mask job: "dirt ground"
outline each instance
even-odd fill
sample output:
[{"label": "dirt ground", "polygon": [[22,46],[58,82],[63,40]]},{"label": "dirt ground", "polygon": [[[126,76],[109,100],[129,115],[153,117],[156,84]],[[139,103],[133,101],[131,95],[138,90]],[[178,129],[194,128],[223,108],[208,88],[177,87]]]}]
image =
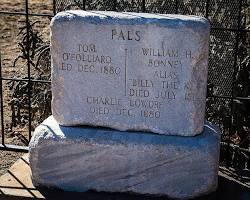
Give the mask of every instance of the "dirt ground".
[{"label": "dirt ground", "polygon": [[[19,199],[31,200],[40,199],[53,200],[57,199],[64,200],[72,199],[77,200],[104,200],[102,199],[109,200],[171,200],[165,196],[144,195],[140,194],[130,193],[116,193],[89,191],[80,193],[78,192],[68,192],[57,189],[53,187],[46,188],[44,187],[37,187],[33,185],[31,178],[31,172],[28,160],[28,153],[20,159],[10,168],[6,174],[0,177],[0,200],[21,200]],[[239,180],[237,175],[236,177],[233,170],[221,167],[219,169],[218,183],[218,187],[216,191],[201,197],[195,198],[192,200],[250,200],[250,181],[245,178]]]},{"label": "dirt ground", "polygon": [[[25,25],[25,16],[21,15],[12,15],[0,14],[0,45],[2,72],[2,76],[6,78],[24,78],[27,74],[27,65],[21,60],[18,61],[16,67],[13,67],[14,60],[20,53],[20,47],[18,47],[18,42],[19,44],[21,38],[18,35],[20,28]],[[23,145],[27,145],[28,137],[28,131],[27,127],[14,127],[11,131],[11,119],[10,96],[10,92],[7,86],[7,81],[3,81],[3,97],[4,109],[3,107],[4,114],[5,136],[5,143],[8,144]],[[49,14],[53,14],[53,9],[52,0],[29,0],[29,13]],[[0,175],[5,173],[8,168],[17,160],[24,154],[0,150]],[[25,12],[25,0],[1,0],[0,5],[0,11],[17,12]],[[49,39],[49,27],[50,19],[47,17],[38,17],[30,16],[30,22],[40,21],[34,26],[40,33],[43,40],[48,41]],[[1,135],[0,138],[1,141]]]},{"label": "dirt ground", "polygon": [[[2,66],[2,76],[6,78],[24,78],[27,74],[28,69],[26,64],[20,60],[17,63],[16,67],[13,67],[14,60],[20,53],[20,49],[17,44],[21,41],[21,37],[18,34],[21,27],[25,26],[25,16],[21,15],[12,15],[0,14],[0,47]],[[3,97],[4,109],[5,140],[6,144],[27,145],[28,141],[28,133],[27,126],[18,126],[11,129],[11,119],[10,96],[10,92],[7,86],[7,81],[3,81]],[[52,0],[29,0],[29,13],[49,14],[53,14]],[[8,168],[17,160],[24,154],[0,150],[0,175],[5,173]],[[0,11],[19,12],[25,12],[25,0],[0,0]],[[44,40],[47,41],[49,40],[49,27],[50,19],[47,17],[38,17],[30,16],[30,21],[34,22],[39,21],[34,27],[39,30],[39,32]],[[1,141],[1,134],[0,139]]]}]

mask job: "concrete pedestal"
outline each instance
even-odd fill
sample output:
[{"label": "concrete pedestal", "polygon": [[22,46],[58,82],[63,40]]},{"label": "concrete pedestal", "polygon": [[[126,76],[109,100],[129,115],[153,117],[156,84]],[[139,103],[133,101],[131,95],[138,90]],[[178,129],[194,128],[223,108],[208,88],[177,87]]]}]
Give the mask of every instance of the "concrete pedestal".
[{"label": "concrete pedestal", "polygon": [[84,191],[91,190],[113,192],[131,192],[144,194],[161,195],[165,195],[175,198],[189,198],[194,197],[214,191],[217,186],[220,134],[218,130],[210,124],[206,123],[202,134],[192,137],[168,136],[149,133],[123,132],[108,129],[85,127],[66,127],[60,126],[53,117],[49,117],[41,125],[37,127],[30,143],[30,154],[29,159],[32,172],[32,180],[35,186],[39,186],[56,187],[68,191]]}]

